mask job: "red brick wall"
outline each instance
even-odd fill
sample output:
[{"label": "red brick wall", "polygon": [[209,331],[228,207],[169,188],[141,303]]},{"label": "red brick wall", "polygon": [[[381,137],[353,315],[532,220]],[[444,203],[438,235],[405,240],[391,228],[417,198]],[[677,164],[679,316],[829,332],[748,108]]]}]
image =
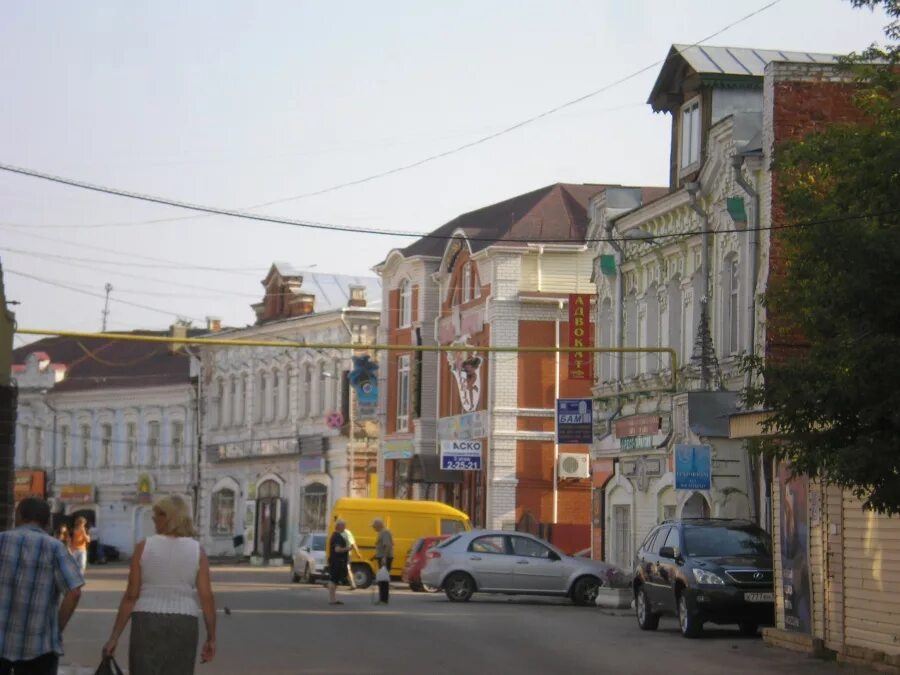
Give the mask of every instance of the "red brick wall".
[{"label": "red brick wall", "polygon": [[[851,100],[857,87],[851,83],[820,81],[813,82],[782,80],[775,82],[773,100],[773,137],[776,157],[778,146],[789,140],[799,138],[811,132],[823,129],[834,123],[860,120],[864,116]],[[783,359],[803,348],[805,341],[800,332],[787,330],[781,326],[777,316],[767,315],[766,359]],[[777,229],[771,232],[769,256],[769,283],[783,278],[785,271],[785,260],[782,240]],[[772,225],[777,226],[788,221],[779,197],[778,177],[773,171],[772,180]]]}]

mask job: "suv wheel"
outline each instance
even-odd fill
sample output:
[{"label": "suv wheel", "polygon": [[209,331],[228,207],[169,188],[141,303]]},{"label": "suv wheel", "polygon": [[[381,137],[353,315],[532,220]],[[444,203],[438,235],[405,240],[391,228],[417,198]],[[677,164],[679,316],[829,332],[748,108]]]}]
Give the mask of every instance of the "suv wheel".
[{"label": "suv wheel", "polygon": [[649,600],[644,589],[643,585],[637,587],[635,598],[635,605],[636,615],[639,626],[642,630],[651,631],[657,629],[659,622],[659,615],[652,612]]},{"label": "suv wheel", "polygon": [[679,625],[683,636],[687,638],[696,638],[702,633],[703,625],[696,615],[690,609],[686,593],[680,592],[677,599]]},{"label": "suv wheel", "polygon": [[444,588],[447,598],[452,602],[467,602],[471,597],[475,590],[474,582],[470,576],[463,572],[455,572],[448,577],[444,584]]}]

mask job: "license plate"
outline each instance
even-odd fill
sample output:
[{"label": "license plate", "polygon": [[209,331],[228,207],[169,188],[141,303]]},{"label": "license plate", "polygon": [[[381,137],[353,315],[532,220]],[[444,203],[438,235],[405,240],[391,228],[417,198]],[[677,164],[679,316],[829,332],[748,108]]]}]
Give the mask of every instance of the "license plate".
[{"label": "license plate", "polygon": [[744,600],[747,602],[774,602],[774,593],[744,593]]}]

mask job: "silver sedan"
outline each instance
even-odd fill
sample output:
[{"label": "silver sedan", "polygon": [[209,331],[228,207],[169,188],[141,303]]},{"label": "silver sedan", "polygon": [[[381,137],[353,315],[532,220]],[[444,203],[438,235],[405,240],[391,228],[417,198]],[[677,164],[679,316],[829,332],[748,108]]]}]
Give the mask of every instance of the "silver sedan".
[{"label": "silver sedan", "polygon": [[450,602],[467,602],[475,592],[540,595],[570,597],[575,604],[585,606],[594,604],[598,591],[606,582],[614,567],[606,563],[567,555],[546,542],[526,533],[502,531],[470,531],[453,537],[428,552],[421,578],[425,584],[444,590]]}]

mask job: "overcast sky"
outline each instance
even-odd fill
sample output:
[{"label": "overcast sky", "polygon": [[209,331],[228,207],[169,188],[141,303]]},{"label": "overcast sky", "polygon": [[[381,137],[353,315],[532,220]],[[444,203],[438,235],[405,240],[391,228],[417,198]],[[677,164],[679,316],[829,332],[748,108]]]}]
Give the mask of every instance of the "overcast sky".
[{"label": "overcast sky", "polygon": [[[178,0],[33,1],[0,3],[0,162],[123,189],[216,206],[241,208],[299,195],[385,171],[474,140],[612,82],[664,58],[672,43],[693,43],[766,4],[766,0],[720,2],[672,0],[475,0],[464,2],[337,2]],[[186,211],[91,193],[0,171],[0,250],[7,289],[21,327],[99,330],[103,300],[71,289],[102,296],[105,282],[114,285],[112,299],[145,305],[145,309],[112,301],[109,328],[167,327],[177,315],[198,320],[213,314],[236,326],[254,321],[249,305],[261,298],[260,280],[274,259],[323,272],[365,274],[392,249],[411,240],[381,236],[339,234],[218,217],[184,219]],[[267,213],[336,224],[426,232],[464,212],[558,181],[665,185],[670,120],[645,105],[658,66],[628,82],[527,127],[452,156],[375,181],[258,210]],[[885,18],[838,0],[785,0],[711,40],[709,44],[844,53],[881,39]]]}]

